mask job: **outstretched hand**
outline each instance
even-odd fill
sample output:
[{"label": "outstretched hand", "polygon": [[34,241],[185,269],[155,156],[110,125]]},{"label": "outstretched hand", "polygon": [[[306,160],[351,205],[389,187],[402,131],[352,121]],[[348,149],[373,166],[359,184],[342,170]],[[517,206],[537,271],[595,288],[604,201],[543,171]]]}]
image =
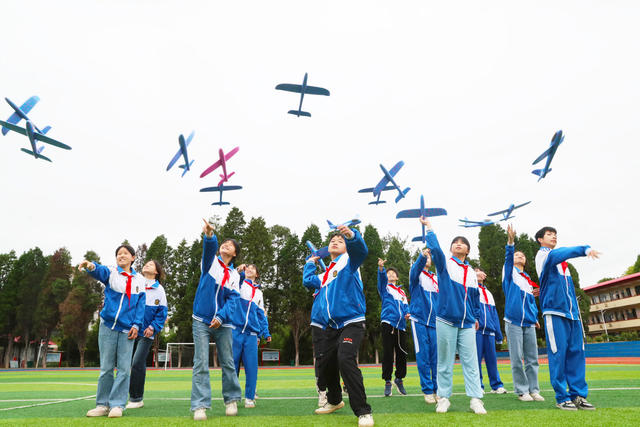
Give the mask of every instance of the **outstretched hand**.
[{"label": "outstretched hand", "polygon": [[205,219],[203,218],[204,223],[203,230],[202,230],[205,235],[210,238],[213,236],[214,230],[213,226]]},{"label": "outstretched hand", "polygon": [[587,256],[588,258],[595,259],[599,259],[601,253],[595,250],[592,249],[588,251]]},{"label": "outstretched hand", "polygon": [[384,269],[384,265],[386,261],[380,258],[378,258],[378,267],[379,271],[382,271]]},{"label": "outstretched hand", "polygon": [[247,264],[242,264],[235,268],[239,272],[237,273],[243,272],[245,271],[246,265]]},{"label": "outstretched hand", "polygon": [[308,258],[307,262],[311,262],[315,264],[320,258],[319,256],[312,256]]},{"label": "outstretched hand", "polygon": [[426,230],[431,230],[431,225],[429,220],[428,217],[424,216],[419,218],[420,223],[426,227],[428,229]]},{"label": "outstretched hand", "polygon": [[354,232],[345,225],[341,225],[337,227],[337,230],[345,237],[350,240],[353,239],[354,235]]},{"label": "outstretched hand", "polygon": [[77,267],[78,270],[82,270],[85,269],[91,271],[95,270],[95,264],[92,262],[87,260],[83,260]]},{"label": "outstretched hand", "polygon": [[507,228],[508,242],[509,245],[513,245],[515,242],[515,237],[516,233],[512,225],[513,224],[508,224]]}]

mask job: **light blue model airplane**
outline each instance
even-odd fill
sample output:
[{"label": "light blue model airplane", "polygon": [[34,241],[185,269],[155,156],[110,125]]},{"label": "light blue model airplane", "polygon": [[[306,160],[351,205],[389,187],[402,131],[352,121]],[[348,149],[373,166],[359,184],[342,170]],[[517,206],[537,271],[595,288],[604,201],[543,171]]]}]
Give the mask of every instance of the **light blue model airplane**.
[{"label": "light blue model airplane", "polygon": [[474,227],[478,227],[491,225],[495,224],[495,222],[489,219],[485,219],[484,221],[476,221],[468,220],[465,216],[465,219],[459,219],[459,221],[463,223],[458,225],[467,228]]},{"label": "light blue model airplane", "polygon": [[312,242],[306,240],[306,244],[309,249],[310,249],[311,253],[310,257],[314,256],[318,256],[319,257],[318,262],[322,270],[322,271],[326,271],[326,266],[323,261],[322,258],[328,257],[329,255],[328,247],[325,247],[318,249],[314,246]]},{"label": "light blue model airplane", "polygon": [[32,150],[29,150],[22,148],[21,151],[33,156],[37,159],[39,158],[51,162],[51,159],[41,154],[45,145],[38,147],[36,142],[40,138],[29,137],[29,129],[31,126],[31,134],[35,135],[36,134],[45,135],[51,128],[51,126],[47,126],[41,130],[31,121],[27,115],[40,100],[39,96],[33,96],[19,107],[9,99],[5,98],[6,102],[10,105],[14,112],[7,120],[8,125],[17,125],[23,118],[27,124],[24,130],[26,133],[20,130],[16,130],[9,126],[2,125],[2,134],[5,135],[11,130],[27,135],[31,144]]},{"label": "light blue model airplane", "polygon": [[230,203],[222,200],[224,190],[225,191],[229,191],[242,189],[242,187],[240,186],[217,186],[215,187],[208,187],[200,189],[200,192],[219,192],[220,194],[220,198],[218,202],[213,202],[212,205],[219,205],[217,206],[229,205]]},{"label": "light blue model airplane", "polygon": [[499,221],[504,221],[516,217],[511,215],[514,210],[522,207],[532,202],[530,201],[529,201],[516,206],[512,203],[507,209],[488,214],[488,216],[494,216],[502,214],[503,218]]},{"label": "light blue model airplane", "polygon": [[537,158],[532,164],[535,165],[546,157],[547,159],[545,165],[543,169],[536,169],[531,172],[539,177],[538,182],[542,179],[552,170],[550,167],[551,162],[559,146],[564,140],[564,136],[562,130],[558,130],[554,135],[551,140],[550,147]]},{"label": "light blue model airplane", "polygon": [[[390,169],[392,170],[388,170],[381,164],[379,165],[384,175],[383,177],[373,189],[367,188],[359,190],[359,192],[373,192],[374,197],[378,197],[375,202],[370,202],[370,204],[375,204],[384,203],[384,201],[380,201],[380,195],[382,191],[387,191],[395,188],[398,192],[398,195],[395,200],[396,203],[405,196],[410,189],[410,186],[402,190],[395,181],[394,178],[397,173],[404,165],[404,161],[400,161]],[[392,186],[387,186],[390,182]]]},{"label": "light blue model airplane", "polygon": [[302,85],[290,84],[279,84],[274,88],[277,90],[290,91],[288,92],[300,93],[300,101],[298,110],[292,110],[288,111],[288,114],[292,114],[301,117],[299,116],[311,117],[311,113],[302,110],[302,105],[305,94],[330,96],[330,92],[326,89],[320,87],[308,86],[307,83],[308,73],[305,73]]},{"label": "light blue model airplane", "polygon": [[[440,208],[425,208],[424,199],[422,194],[420,197],[420,208],[416,209],[411,209],[400,211],[396,216],[397,219],[404,218],[410,218],[433,217],[438,216],[447,215],[447,210]],[[421,241],[422,243],[426,243],[426,232],[425,227],[426,226],[422,225],[422,235],[413,238],[412,241]]]},{"label": "light blue model airplane", "polygon": [[328,225],[331,230],[334,230],[343,225],[349,227],[351,227],[357,225],[361,223],[361,221],[357,215],[356,217],[352,219],[341,224],[336,225],[331,222],[331,221],[327,220]]},{"label": "light blue model airplane", "polygon": [[189,161],[188,157],[187,148],[194,136],[195,132],[193,130],[190,135],[185,139],[181,133],[179,136],[179,149],[168,165],[166,170],[169,171],[178,160],[181,157],[183,157],[185,162],[183,165],[179,165],[179,168],[183,169],[182,178],[187,173],[194,162],[194,160]]}]

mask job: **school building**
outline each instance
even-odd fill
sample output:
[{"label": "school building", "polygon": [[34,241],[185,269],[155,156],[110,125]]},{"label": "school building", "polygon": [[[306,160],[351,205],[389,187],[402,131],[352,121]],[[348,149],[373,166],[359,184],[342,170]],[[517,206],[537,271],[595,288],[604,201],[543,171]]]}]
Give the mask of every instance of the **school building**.
[{"label": "school building", "polygon": [[587,334],[598,335],[603,334],[614,335],[628,331],[640,331],[640,272],[583,288],[591,301],[589,317],[587,322],[588,328]]}]

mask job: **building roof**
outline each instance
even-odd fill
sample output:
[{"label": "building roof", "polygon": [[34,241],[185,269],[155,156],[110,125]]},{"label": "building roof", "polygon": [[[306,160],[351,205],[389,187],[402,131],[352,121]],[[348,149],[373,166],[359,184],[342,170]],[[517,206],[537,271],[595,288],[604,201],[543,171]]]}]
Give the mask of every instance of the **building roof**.
[{"label": "building roof", "polygon": [[624,284],[624,283],[632,281],[636,279],[640,279],[640,273],[633,274],[614,279],[605,282],[599,283],[583,288],[584,291],[590,291],[595,289],[599,289],[611,286]]}]

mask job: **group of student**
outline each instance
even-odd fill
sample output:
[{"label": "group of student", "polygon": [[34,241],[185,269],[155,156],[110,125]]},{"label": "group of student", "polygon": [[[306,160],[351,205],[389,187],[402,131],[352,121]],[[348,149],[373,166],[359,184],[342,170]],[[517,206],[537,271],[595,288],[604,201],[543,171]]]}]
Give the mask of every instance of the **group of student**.
[{"label": "group of student", "polygon": [[[506,393],[497,371],[495,344],[503,341],[493,295],[481,284],[487,275],[470,267],[468,259],[471,244],[464,236],[455,237],[450,246],[451,257],[444,254],[427,217],[419,220],[427,229],[427,245],[411,268],[409,280],[410,304],[400,284],[398,271],[393,268],[385,269],[383,259],[378,262],[378,291],[382,300],[383,367],[381,376],[385,382],[385,396],[391,396],[394,354],[396,363],[394,385],[401,394],[407,394],[402,380],[406,375],[406,321],[410,319],[421,386],[426,403],[436,403],[436,413],[446,413],[451,404],[454,360],[458,353],[471,410],[477,414],[485,414],[480,361],[485,358],[492,392]],[[574,288],[566,261],[579,256],[598,258],[599,253],[588,246],[557,248],[557,232],[551,227],[543,227],[535,236],[541,247],[535,259],[540,285],[535,284],[523,270],[527,261],[524,253],[514,249],[515,231],[509,225],[502,285],[505,296],[505,329],[509,350],[515,392],[522,401],[544,401],[539,392],[536,327],[540,327],[535,297],[539,296],[546,335],[551,383],[555,391],[557,407],[564,410],[595,409],[586,399],[585,360],[582,326]],[[241,246],[233,239],[226,239],[219,245],[212,226],[205,219],[201,276],[193,303],[194,364],[192,378],[191,406],[194,420],[207,420],[206,410],[211,408],[211,387],[209,375],[209,343],[215,341],[222,374],[222,393],[228,417],[236,414],[241,392],[238,376],[241,361],[245,369],[245,407],[255,407],[259,339],[271,340],[256,268],[252,263],[233,268]],[[328,249],[332,261],[324,272],[317,273],[317,257],[311,256],[303,267],[303,285],[314,290],[311,318],[316,375],[319,400],[315,414],[329,414],[343,407],[341,377],[359,426],[373,426],[374,422],[357,359],[359,349],[366,332],[366,305],[359,268],[369,252],[360,232],[342,224],[330,238]],[[121,417],[129,394],[128,408],[142,408],[146,359],[153,338],[163,327],[167,314],[166,296],[161,285],[162,267],[155,261],[149,261],[138,274],[131,268],[136,254],[131,246],[123,245],[116,250],[117,267],[106,267],[94,262],[84,261],[78,266],[105,285],[104,306],[100,313],[99,345],[101,366],[95,407],[86,416]]]}]

